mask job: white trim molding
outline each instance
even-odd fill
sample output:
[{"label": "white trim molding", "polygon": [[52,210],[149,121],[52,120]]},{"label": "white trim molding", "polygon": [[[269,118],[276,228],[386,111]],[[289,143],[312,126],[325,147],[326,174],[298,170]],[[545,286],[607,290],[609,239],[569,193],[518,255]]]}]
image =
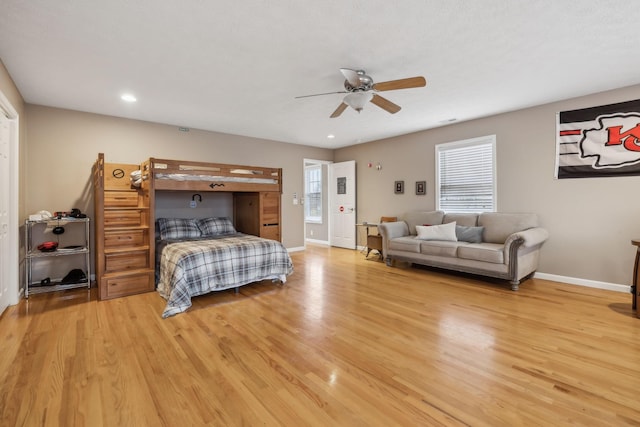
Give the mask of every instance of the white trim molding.
[{"label": "white trim molding", "polygon": [[10,253],[5,255],[7,258],[8,271],[1,272],[12,285],[7,289],[8,295],[7,300],[10,306],[18,303],[21,295],[19,267],[20,263],[19,258],[20,249],[19,242],[19,221],[18,217],[19,211],[18,207],[19,201],[19,119],[19,115],[4,93],[0,90],[0,110],[6,115],[10,122],[10,135],[9,150],[10,154],[9,189],[9,202],[10,208],[8,214],[9,222],[8,238],[10,247],[14,248]]},{"label": "white trim molding", "polygon": [[325,246],[329,246],[329,241],[325,240],[321,240],[305,238],[305,243],[309,243],[321,245]]},{"label": "white trim molding", "polygon": [[597,281],[586,279],[563,276],[545,273],[535,272],[534,278],[553,281],[570,284],[601,289],[627,293],[631,293],[631,286],[606,282]]}]

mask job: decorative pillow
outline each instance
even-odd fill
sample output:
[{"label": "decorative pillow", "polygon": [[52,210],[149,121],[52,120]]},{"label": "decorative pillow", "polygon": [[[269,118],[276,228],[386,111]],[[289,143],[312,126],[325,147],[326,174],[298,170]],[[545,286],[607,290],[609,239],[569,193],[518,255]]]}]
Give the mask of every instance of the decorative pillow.
[{"label": "decorative pillow", "polygon": [[456,225],[455,229],[457,240],[472,243],[481,243],[484,227],[460,226]]},{"label": "decorative pillow", "polygon": [[456,241],[457,241],[456,232],[456,223],[454,222],[440,225],[424,226],[416,226],[417,234],[417,239],[424,240]]},{"label": "decorative pillow", "polygon": [[417,225],[428,224],[436,225],[441,224],[444,216],[444,211],[431,211],[429,212],[412,212],[406,213],[402,219],[407,223],[408,228],[411,235],[417,235],[416,227]]},{"label": "decorative pillow", "polygon": [[202,236],[195,219],[187,218],[159,218],[157,221],[161,240],[172,239],[183,239],[196,238]]},{"label": "decorative pillow", "polygon": [[210,218],[204,218],[198,220],[197,224],[203,236],[211,236],[223,234],[235,233],[236,231],[230,219],[226,217],[212,217]]}]

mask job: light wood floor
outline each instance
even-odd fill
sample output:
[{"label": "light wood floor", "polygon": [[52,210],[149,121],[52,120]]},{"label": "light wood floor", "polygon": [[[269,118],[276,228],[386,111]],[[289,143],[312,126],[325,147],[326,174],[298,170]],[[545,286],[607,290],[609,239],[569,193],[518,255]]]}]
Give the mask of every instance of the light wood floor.
[{"label": "light wood floor", "polygon": [[640,320],[631,312],[631,295],[533,279],[523,283],[519,292],[512,292],[506,282],[491,282],[406,266],[391,268],[356,251],[310,246],[306,251],[292,254],[295,271],[285,286],[266,283],[243,287],[238,295],[228,290],[196,298],[190,311],[162,320],[164,301],[156,292],[98,303],[95,291],[78,290],[39,295],[6,310],[0,321],[0,426],[201,426],[437,426],[559,426],[563,425],[608,426],[640,425]]}]

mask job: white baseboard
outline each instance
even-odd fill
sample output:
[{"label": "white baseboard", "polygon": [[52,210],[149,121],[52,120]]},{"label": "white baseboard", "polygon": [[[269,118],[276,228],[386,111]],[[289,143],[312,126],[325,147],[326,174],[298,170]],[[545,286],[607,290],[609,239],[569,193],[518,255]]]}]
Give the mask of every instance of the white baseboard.
[{"label": "white baseboard", "polygon": [[307,242],[320,245],[329,246],[329,241],[324,240],[320,240],[312,239],[307,238],[306,240],[305,238],[305,242]]},{"label": "white baseboard", "polygon": [[299,247],[287,248],[288,253],[289,252],[293,252],[304,251],[305,249],[305,247],[303,245],[302,247]]},{"label": "white baseboard", "polygon": [[610,290],[620,292],[630,293],[631,289],[630,285],[625,285],[591,280],[558,275],[536,272],[533,277],[536,278],[570,284],[601,289]]}]

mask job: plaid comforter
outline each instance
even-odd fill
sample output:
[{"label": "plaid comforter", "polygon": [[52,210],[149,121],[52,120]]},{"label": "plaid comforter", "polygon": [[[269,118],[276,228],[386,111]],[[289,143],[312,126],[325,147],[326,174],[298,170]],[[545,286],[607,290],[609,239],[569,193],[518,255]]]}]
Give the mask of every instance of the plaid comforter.
[{"label": "plaid comforter", "polygon": [[165,318],[187,310],[191,305],[191,297],[204,294],[214,290],[221,290],[239,286],[267,279],[286,281],[286,276],[293,272],[292,261],[286,249],[280,242],[242,234],[235,234],[228,237],[172,243],[165,246],[161,254],[158,291],[168,302],[161,317]]}]

